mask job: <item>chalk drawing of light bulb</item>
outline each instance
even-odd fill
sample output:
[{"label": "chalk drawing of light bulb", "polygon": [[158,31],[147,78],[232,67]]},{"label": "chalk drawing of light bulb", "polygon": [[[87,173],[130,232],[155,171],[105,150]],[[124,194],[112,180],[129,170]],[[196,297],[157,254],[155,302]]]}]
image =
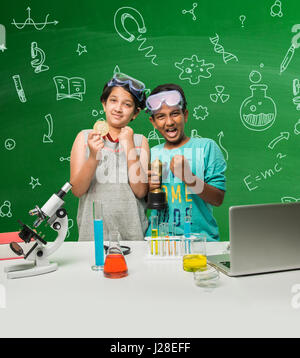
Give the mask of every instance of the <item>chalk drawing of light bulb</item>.
[{"label": "chalk drawing of light bulb", "polygon": [[[139,11],[134,8],[130,7],[120,7],[116,12],[114,16],[114,25],[115,29],[121,38],[129,42],[133,42],[135,39],[141,42],[138,48],[138,51],[146,51],[145,56],[147,58],[151,58],[152,65],[159,65],[154,61],[157,55],[151,54],[153,50],[153,46],[142,47],[147,40],[147,38],[143,37],[142,34],[145,34],[147,31],[143,17]],[[130,19],[134,21],[137,27],[137,29],[140,35],[136,39],[133,33],[128,31],[125,25],[125,20]]]},{"label": "chalk drawing of light bulb", "polygon": [[240,110],[240,117],[242,122],[245,127],[251,130],[256,131],[263,131],[271,127],[274,123],[276,118],[277,112],[276,104],[272,98],[267,96],[267,92],[268,86],[264,84],[260,84],[261,78],[261,74],[257,71],[252,71],[249,76],[250,81],[254,84],[250,85],[251,95],[243,101]]}]

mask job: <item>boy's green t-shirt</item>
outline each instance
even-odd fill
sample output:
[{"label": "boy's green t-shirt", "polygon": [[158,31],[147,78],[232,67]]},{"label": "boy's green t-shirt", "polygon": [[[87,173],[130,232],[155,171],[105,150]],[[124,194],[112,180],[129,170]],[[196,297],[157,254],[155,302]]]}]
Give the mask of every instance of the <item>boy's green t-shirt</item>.
[{"label": "boy's green t-shirt", "polygon": [[166,193],[169,208],[163,211],[159,210],[151,210],[149,225],[146,235],[151,237],[151,216],[158,215],[158,224],[165,222],[169,222],[169,233],[172,234],[172,226],[174,222],[176,226],[176,235],[180,235],[184,234],[184,227],[185,217],[192,215],[191,232],[206,234],[208,241],[213,240],[219,240],[219,232],[217,223],[213,215],[213,207],[198,196],[185,184],[178,178],[174,176],[170,168],[170,162],[175,155],[183,155],[189,162],[192,172],[206,183],[220,189],[225,191],[225,177],[226,163],[222,153],[216,142],[211,139],[205,138],[191,138],[188,142],[181,147],[169,150],[164,148],[164,143],[151,148],[151,162],[158,158],[163,163],[162,184],[162,188]]}]

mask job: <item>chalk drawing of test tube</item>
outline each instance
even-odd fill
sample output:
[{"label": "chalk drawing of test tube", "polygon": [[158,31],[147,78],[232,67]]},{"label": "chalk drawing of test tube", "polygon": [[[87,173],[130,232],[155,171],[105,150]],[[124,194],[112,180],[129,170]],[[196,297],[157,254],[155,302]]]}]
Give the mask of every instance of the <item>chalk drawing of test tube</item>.
[{"label": "chalk drawing of test tube", "polygon": [[21,102],[24,103],[27,101],[23,87],[21,82],[20,75],[16,75],[12,76],[15,86],[17,93]]},{"label": "chalk drawing of test tube", "polygon": [[6,30],[4,26],[5,25],[0,24],[0,49],[3,53],[7,48],[6,47]]},{"label": "chalk drawing of test tube", "polygon": [[151,60],[152,64],[157,65],[154,61],[157,56],[151,53],[153,50],[153,46],[142,47],[145,42],[146,42],[147,38],[141,36],[145,34],[147,30],[142,16],[139,11],[134,8],[130,7],[122,7],[117,10],[114,16],[114,26],[116,30],[120,37],[129,42],[133,42],[135,40],[135,36],[126,29],[125,24],[125,20],[129,18],[135,22],[137,26],[138,31],[140,34],[136,40],[141,42],[140,47],[139,45],[138,51],[147,51],[145,57],[153,58]]}]

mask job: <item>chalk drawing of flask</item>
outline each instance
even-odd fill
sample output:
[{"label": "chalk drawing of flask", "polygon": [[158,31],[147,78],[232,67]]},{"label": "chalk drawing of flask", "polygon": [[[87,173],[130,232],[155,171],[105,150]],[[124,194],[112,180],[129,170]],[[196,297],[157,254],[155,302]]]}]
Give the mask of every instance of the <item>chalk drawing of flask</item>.
[{"label": "chalk drawing of flask", "polygon": [[267,129],[272,126],[276,118],[277,111],[275,103],[272,98],[268,97],[266,92],[268,88],[268,86],[264,84],[254,84],[250,86],[251,96],[245,99],[242,104],[240,108],[240,115],[243,125],[247,128],[251,130],[258,131],[263,131]]}]

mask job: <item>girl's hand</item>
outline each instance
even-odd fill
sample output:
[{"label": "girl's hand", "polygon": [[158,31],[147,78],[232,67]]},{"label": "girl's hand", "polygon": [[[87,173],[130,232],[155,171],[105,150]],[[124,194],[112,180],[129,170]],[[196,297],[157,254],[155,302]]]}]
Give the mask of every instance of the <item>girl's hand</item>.
[{"label": "girl's hand", "polygon": [[122,128],[120,133],[119,136],[119,140],[120,144],[124,143],[124,144],[129,142],[132,141],[133,143],[133,137],[134,133],[132,128],[127,126]]},{"label": "girl's hand", "polygon": [[90,152],[90,157],[96,160],[100,160],[101,158],[101,151],[104,146],[104,142],[101,137],[97,132],[93,130],[89,133],[87,142]]}]

